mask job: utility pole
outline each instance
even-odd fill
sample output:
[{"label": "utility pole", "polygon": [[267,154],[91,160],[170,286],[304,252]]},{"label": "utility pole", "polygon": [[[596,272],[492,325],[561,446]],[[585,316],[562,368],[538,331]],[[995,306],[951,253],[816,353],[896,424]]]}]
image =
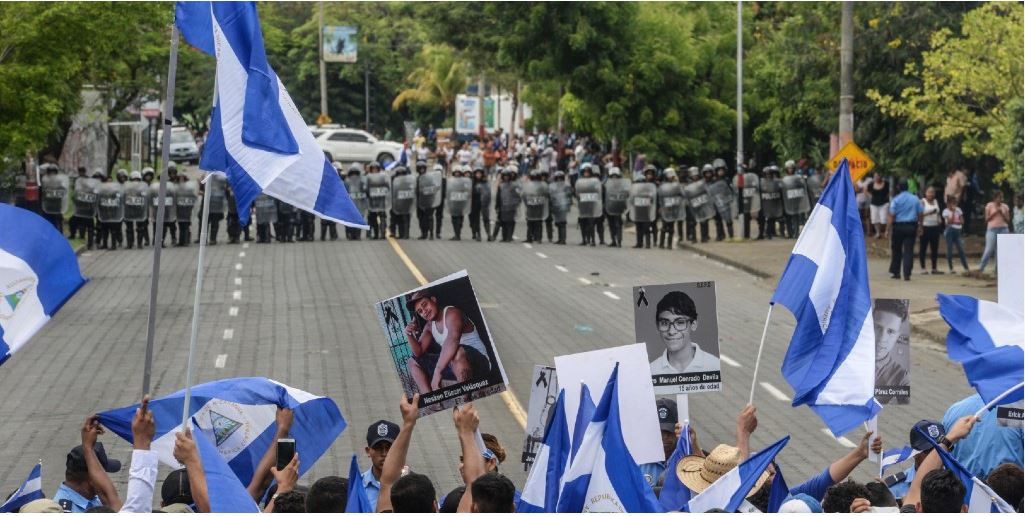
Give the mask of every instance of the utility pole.
[{"label": "utility pole", "polygon": [[318,52],[319,58],[320,92],[320,115],[317,120],[318,124],[322,123],[327,123],[331,120],[328,116],[327,101],[326,66],[323,53],[323,39],[324,17],[323,0],[319,4],[319,30],[318,34],[319,48]]},{"label": "utility pole", "polygon": [[854,123],[853,102],[853,80],[852,76],[854,35],[853,20],[853,2],[849,1],[842,2],[841,39],[840,59],[841,63],[840,92],[839,137],[839,144],[840,148],[853,140]]},{"label": "utility pole", "polygon": [[743,84],[743,61],[742,54],[743,46],[742,37],[743,33],[742,22],[742,2],[738,0],[736,4],[737,12],[736,59],[736,149],[736,169],[738,174],[742,174],[742,166],[744,158],[743,137],[743,113],[742,108]]},{"label": "utility pole", "polygon": [[370,110],[369,87],[369,63],[365,63],[365,71],[364,75],[365,83],[365,125],[364,130],[370,133]]}]

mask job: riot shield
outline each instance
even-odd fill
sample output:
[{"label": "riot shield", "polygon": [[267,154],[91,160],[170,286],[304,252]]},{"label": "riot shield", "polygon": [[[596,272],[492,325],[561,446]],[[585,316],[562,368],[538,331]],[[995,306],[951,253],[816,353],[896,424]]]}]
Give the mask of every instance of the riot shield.
[{"label": "riot shield", "polygon": [[142,222],[147,221],[149,212],[150,200],[150,190],[148,185],[139,181],[126,183],[124,191],[124,220],[131,222]]},{"label": "riot shield", "polygon": [[563,181],[549,183],[549,202],[550,212],[554,223],[563,223],[567,222],[567,216],[570,209],[571,202],[570,185]]},{"label": "riot shield", "polygon": [[351,175],[346,177],[344,182],[347,191],[355,206],[359,212],[364,214],[368,211],[369,204],[367,192],[368,181],[366,177],[358,175]]},{"label": "riot shield", "polygon": [[48,174],[41,177],[41,208],[44,213],[55,215],[61,215],[66,211],[68,203],[68,196],[69,180],[68,176],[62,173],[52,175]]},{"label": "riot shield", "polygon": [[411,175],[395,176],[392,186],[392,209],[396,214],[403,215],[410,213],[416,200],[416,177]]},{"label": "riot shield", "polygon": [[[747,173],[743,175],[744,181],[744,186],[742,190],[742,196],[744,200],[744,212],[751,214],[757,214],[761,208],[761,198],[759,188],[759,179],[757,175],[753,173]],[[734,186],[738,188],[737,184],[737,175],[734,180]]]},{"label": "riot shield", "polygon": [[500,184],[497,193],[500,197],[501,201],[501,205],[499,213],[500,220],[507,221],[515,220],[520,205],[522,201],[522,188],[515,179],[514,181],[505,182]]},{"label": "riot shield", "polygon": [[273,224],[278,222],[278,214],[277,205],[275,199],[265,194],[261,193],[254,201],[254,205],[257,224]]},{"label": "riot shield", "polygon": [[417,177],[417,181],[416,185],[417,191],[417,208],[423,210],[436,208],[441,205],[442,197],[442,184],[443,178],[440,172],[428,172]]},{"label": "riot shield", "polygon": [[100,185],[97,189],[97,217],[100,222],[109,223],[116,223],[123,221],[124,210],[123,189],[121,184],[114,182],[107,182]]},{"label": "riot shield", "polygon": [[795,175],[789,175],[782,178],[783,200],[783,204],[784,212],[788,215],[796,215],[805,214],[810,211],[810,206],[806,184],[803,177]]},{"label": "riot shield", "polygon": [[658,195],[659,213],[663,221],[668,222],[673,222],[685,219],[684,197],[682,185],[677,182],[666,182],[658,186]]},{"label": "riot shield", "polygon": [[548,184],[544,182],[531,180],[524,186],[522,194],[525,212],[525,218],[529,221],[535,221],[547,219],[549,212],[549,191]]},{"label": "riot shield", "polygon": [[626,210],[628,205],[627,203],[630,193],[631,183],[628,179],[612,177],[607,180],[604,185],[604,209],[606,213],[612,216],[618,216],[623,214]]},{"label": "riot shield", "polygon": [[655,220],[657,205],[657,188],[654,183],[642,182],[638,182],[631,185],[628,202],[630,209],[630,215],[632,221],[639,222],[650,222]]},{"label": "riot shield", "polygon": [[599,179],[592,177],[578,179],[575,185],[576,194],[578,206],[579,217],[590,218],[596,218],[601,216],[603,205],[601,191],[601,184]]},{"label": "riot shield", "polygon": [[[175,201],[177,190],[177,185],[168,181],[166,184],[165,196],[163,202],[165,207],[164,212],[164,222],[176,222],[177,218],[177,211]],[[151,197],[152,208],[150,217],[153,221],[157,221],[157,208],[161,201],[159,194],[159,181],[155,181],[149,186]]]},{"label": "riot shield", "polygon": [[470,209],[473,184],[471,179],[467,177],[455,177],[448,179],[447,190],[446,189],[448,210],[451,216],[463,216],[467,214]]},{"label": "riot shield", "polygon": [[224,214],[227,208],[227,179],[224,175],[217,173],[211,173],[206,181],[205,188],[205,194],[210,196],[210,205],[209,214]]},{"label": "riot shield", "polygon": [[96,191],[100,184],[97,179],[84,177],[78,177],[75,182],[74,207],[74,216],[84,218],[93,218],[96,214],[96,204],[97,202]]},{"label": "riot shield", "polygon": [[711,219],[715,216],[716,210],[706,189],[705,181],[702,178],[685,186],[684,191],[689,205],[696,221],[701,222]]},{"label": "riot shield", "polygon": [[811,204],[817,203],[819,198],[820,198],[823,190],[822,180],[822,176],[816,173],[808,176],[806,181]]},{"label": "riot shield", "polygon": [[391,209],[391,188],[389,176],[381,172],[376,172],[367,175],[368,211],[375,213],[386,212]]},{"label": "riot shield", "polygon": [[183,183],[178,184],[175,198],[175,202],[178,220],[183,222],[191,219],[197,201],[198,185],[194,180],[188,180]]},{"label": "riot shield", "polygon": [[714,181],[706,186],[707,191],[714,205],[716,211],[723,220],[732,220],[734,216],[733,210],[734,192],[726,180],[721,179]]}]

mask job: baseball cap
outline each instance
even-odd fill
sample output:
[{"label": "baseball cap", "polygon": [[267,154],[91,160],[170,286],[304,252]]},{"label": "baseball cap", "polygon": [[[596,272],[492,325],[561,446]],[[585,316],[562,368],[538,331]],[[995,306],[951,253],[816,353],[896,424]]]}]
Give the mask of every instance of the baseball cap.
[{"label": "baseball cap", "polygon": [[934,440],[938,439],[946,433],[944,426],[938,422],[927,420],[921,420],[913,426],[910,432],[909,440],[910,444],[915,450],[922,451],[928,451],[932,449],[932,445],[919,431],[927,435]]},{"label": "baseball cap", "polygon": [[[75,447],[67,454],[66,463],[66,469],[70,472],[86,473],[88,469],[84,455],[84,448],[80,445]],[[99,462],[105,471],[109,473],[115,473],[121,470],[121,465],[120,461],[108,458],[102,443],[96,442],[93,448]]]},{"label": "baseball cap", "polygon": [[176,504],[186,504],[193,503],[193,498],[186,470],[183,468],[170,472],[164,480],[161,489],[161,500],[165,506],[170,506]]},{"label": "baseball cap", "polygon": [[662,431],[675,432],[675,427],[678,421],[678,411],[676,402],[667,398],[658,398],[656,401],[656,407],[658,416],[659,426]]},{"label": "baseball cap", "polygon": [[417,301],[423,298],[431,297],[432,294],[429,289],[422,289],[413,293],[409,298],[406,304],[408,311],[415,311],[415,305]]},{"label": "baseball cap", "polygon": [[380,420],[373,423],[368,427],[367,436],[367,446],[371,448],[381,441],[386,441],[389,443],[393,443],[397,437],[400,430],[398,425],[392,422],[385,420]]},{"label": "baseball cap", "polygon": [[63,513],[64,511],[58,503],[50,499],[39,499],[28,502],[15,512],[24,513]]}]

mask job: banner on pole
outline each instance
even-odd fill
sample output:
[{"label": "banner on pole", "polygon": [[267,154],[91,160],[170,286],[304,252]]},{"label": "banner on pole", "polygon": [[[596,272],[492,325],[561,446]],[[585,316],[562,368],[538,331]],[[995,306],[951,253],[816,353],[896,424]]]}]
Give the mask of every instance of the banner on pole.
[{"label": "banner on pole", "polygon": [[358,28],[351,26],[324,26],[322,38],[323,44],[322,53],[324,62],[356,63],[357,59],[358,44],[357,40]]}]

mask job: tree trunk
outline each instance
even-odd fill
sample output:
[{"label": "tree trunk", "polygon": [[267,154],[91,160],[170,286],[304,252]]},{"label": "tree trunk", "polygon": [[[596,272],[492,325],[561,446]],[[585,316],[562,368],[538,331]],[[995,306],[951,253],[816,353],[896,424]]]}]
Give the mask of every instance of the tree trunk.
[{"label": "tree trunk", "polygon": [[515,89],[513,90],[513,94],[511,106],[512,110],[512,126],[506,142],[507,144],[507,153],[511,144],[512,137],[516,135],[516,131],[518,128],[517,118],[518,118],[520,83],[518,79]]},{"label": "tree trunk", "polygon": [[108,125],[107,130],[111,145],[108,146],[107,167],[106,171],[108,175],[110,174],[117,162],[120,151],[120,142],[112,127]]}]

